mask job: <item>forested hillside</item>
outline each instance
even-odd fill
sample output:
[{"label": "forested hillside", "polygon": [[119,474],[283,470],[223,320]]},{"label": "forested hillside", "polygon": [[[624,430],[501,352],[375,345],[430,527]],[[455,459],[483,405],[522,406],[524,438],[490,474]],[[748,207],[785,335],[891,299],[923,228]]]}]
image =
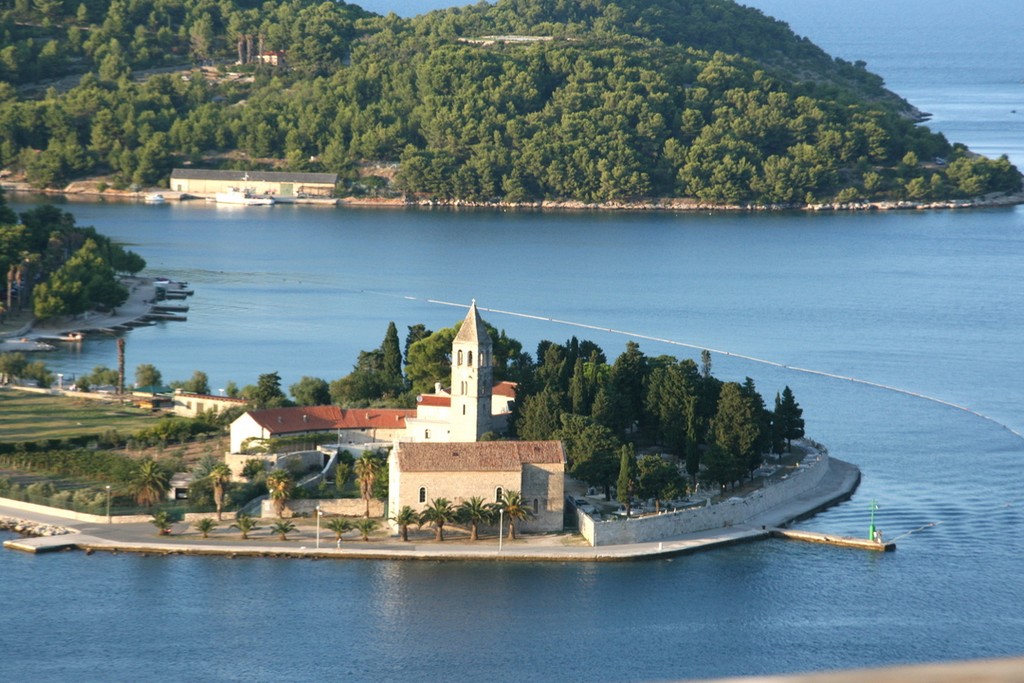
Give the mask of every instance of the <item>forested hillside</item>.
[{"label": "forested hillside", "polygon": [[[865,199],[941,199],[1020,189],[1020,173],[1007,161],[978,158],[915,122],[914,111],[861,65],[834,60],[783,24],[728,0],[512,0],[429,13],[413,19],[376,16],[344,2],[221,0],[1,0],[0,27],[0,165],[38,185],[60,186],[75,178],[103,175],[117,186],[160,183],[174,166],[268,168],[341,173],[344,194],[395,193],[445,200],[530,202],[542,199],[598,202],[682,197],[720,203],[794,203]],[[374,176],[365,169],[398,169]]]}]

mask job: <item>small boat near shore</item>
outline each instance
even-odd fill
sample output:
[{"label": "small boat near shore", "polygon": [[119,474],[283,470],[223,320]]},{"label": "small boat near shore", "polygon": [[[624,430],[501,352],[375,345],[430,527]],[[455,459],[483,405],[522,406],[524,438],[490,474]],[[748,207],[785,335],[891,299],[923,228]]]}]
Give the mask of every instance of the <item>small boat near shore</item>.
[{"label": "small boat near shore", "polygon": [[164,203],[166,199],[163,194],[157,193],[147,194],[144,198],[145,203],[157,204]]},{"label": "small boat near shore", "polygon": [[76,343],[82,342],[84,338],[84,334],[80,332],[68,332],[68,333],[37,337],[37,340],[45,342]]},{"label": "small boat near shore", "polygon": [[253,206],[267,206],[272,205],[276,202],[272,197],[256,195],[249,191],[238,188],[230,188],[228,191],[216,193],[214,199],[217,203],[222,204]]}]

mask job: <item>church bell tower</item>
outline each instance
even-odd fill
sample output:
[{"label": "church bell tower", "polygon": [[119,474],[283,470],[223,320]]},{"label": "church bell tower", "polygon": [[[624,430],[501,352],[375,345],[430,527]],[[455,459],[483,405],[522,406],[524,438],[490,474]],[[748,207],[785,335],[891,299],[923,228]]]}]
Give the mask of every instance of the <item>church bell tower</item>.
[{"label": "church bell tower", "polygon": [[452,356],[450,438],[452,442],[477,442],[481,435],[491,430],[492,378],[492,342],[474,300],[453,342]]}]

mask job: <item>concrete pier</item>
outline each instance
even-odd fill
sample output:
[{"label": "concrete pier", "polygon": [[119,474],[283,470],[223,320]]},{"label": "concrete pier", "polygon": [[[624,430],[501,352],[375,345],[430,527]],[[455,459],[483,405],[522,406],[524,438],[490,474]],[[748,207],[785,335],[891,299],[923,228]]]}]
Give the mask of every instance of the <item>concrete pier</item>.
[{"label": "concrete pier", "polygon": [[890,552],[896,549],[895,541],[883,542],[854,537],[828,534],[810,531],[776,528],[771,530],[771,536],[779,538],[862,549],[881,552]]}]

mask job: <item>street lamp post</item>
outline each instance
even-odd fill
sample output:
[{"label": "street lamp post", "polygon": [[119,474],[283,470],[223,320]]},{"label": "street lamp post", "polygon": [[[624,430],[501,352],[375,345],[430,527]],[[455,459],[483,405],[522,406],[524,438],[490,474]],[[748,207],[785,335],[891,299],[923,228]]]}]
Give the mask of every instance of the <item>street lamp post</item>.
[{"label": "street lamp post", "polygon": [[107,497],[106,509],[107,519],[107,523],[110,524],[112,523],[111,514],[111,488],[110,484],[105,486]]},{"label": "street lamp post", "polygon": [[503,507],[499,509],[499,554],[502,550],[503,530]]},{"label": "street lamp post", "polygon": [[322,513],[320,505],[317,505],[316,510],[317,521],[316,524],[316,548],[319,549],[320,547],[320,525],[321,517]]}]

